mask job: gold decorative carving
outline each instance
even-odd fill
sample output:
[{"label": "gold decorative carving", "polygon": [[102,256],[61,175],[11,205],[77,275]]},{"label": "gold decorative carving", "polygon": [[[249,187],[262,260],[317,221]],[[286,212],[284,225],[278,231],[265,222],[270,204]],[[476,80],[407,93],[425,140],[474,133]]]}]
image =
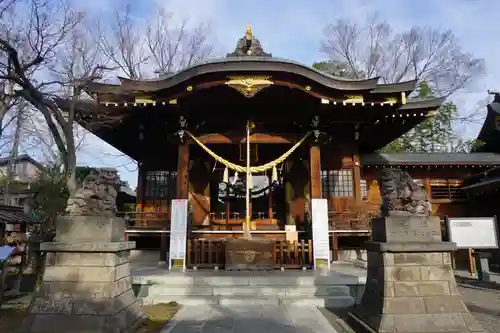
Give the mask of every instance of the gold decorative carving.
[{"label": "gold decorative carving", "polygon": [[362,95],[346,95],[345,98],[347,98],[343,100],[343,102],[348,103],[360,103],[360,104],[364,102],[364,99]]},{"label": "gold decorative carving", "polygon": [[247,25],[246,30],[245,37],[247,41],[251,41],[253,38],[252,30],[250,25]]},{"label": "gold decorative carving", "polygon": [[135,103],[140,104],[153,104],[155,102],[152,98],[151,96],[139,96],[135,98]]},{"label": "gold decorative carving", "polygon": [[394,97],[388,97],[390,98],[385,98],[385,100],[384,104],[394,104],[398,103],[398,99]]},{"label": "gold decorative carving", "polygon": [[273,84],[269,76],[239,76],[237,77],[229,77],[229,81],[226,82],[226,84],[241,93],[246,97],[249,98],[253,97],[264,88],[268,87]]}]

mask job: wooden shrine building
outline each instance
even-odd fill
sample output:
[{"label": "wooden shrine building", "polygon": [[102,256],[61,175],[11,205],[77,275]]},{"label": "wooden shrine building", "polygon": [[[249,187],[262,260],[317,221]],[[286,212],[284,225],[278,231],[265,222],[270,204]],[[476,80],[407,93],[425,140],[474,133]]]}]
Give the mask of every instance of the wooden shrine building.
[{"label": "wooden shrine building", "polygon": [[378,77],[356,80],[331,75],[293,61],[274,57],[264,51],[259,41],[249,32],[239,40],[235,50],[224,58],[204,61],[175,73],[166,74],[157,79],[138,81],[119,77],[119,84],[92,83],[86,88],[94,99],[80,102],[77,107],[79,123],[110,144],[139,162],[139,175],[137,191],[137,213],[133,235],[148,235],[148,244],[165,245],[168,237],[161,237],[169,228],[169,205],[173,198],[189,199],[190,238],[223,238],[240,236],[245,212],[245,172],[235,172],[234,166],[245,166],[246,126],[251,123],[251,166],[256,170],[252,173],[251,204],[252,230],[260,236],[279,239],[285,237],[284,225],[296,225],[300,239],[308,241],[311,237],[310,218],[310,201],[314,198],[328,198],[330,229],[334,249],[359,245],[368,236],[370,216],[378,214],[379,194],[375,176],[378,169],[388,166],[407,168],[413,177],[423,184],[431,197],[435,214],[461,216],[466,195],[461,189],[465,177],[500,164],[500,156],[492,153],[464,154],[378,154],[377,151],[437,112],[444,99],[415,100],[409,97],[416,87],[416,81],[381,85]]}]

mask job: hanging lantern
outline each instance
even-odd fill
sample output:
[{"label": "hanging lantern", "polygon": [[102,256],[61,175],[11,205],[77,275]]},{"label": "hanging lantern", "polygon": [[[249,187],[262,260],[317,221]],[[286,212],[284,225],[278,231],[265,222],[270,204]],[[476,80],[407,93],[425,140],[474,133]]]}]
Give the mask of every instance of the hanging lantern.
[{"label": "hanging lantern", "polygon": [[223,175],[223,182],[225,183],[229,183],[229,172],[227,166],[224,170]]},{"label": "hanging lantern", "polygon": [[272,169],[272,174],[271,183],[274,183],[278,181],[278,177],[276,165],[274,165]]}]

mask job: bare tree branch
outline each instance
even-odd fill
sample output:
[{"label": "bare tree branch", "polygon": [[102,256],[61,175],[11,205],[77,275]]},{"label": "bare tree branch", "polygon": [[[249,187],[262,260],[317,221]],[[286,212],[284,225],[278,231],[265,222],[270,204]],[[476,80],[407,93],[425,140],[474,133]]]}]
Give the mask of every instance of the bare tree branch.
[{"label": "bare tree branch", "polygon": [[171,73],[192,65],[196,62],[209,56],[212,51],[212,46],[209,42],[209,33],[210,29],[208,25],[201,23],[193,28],[189,28],[186,20],[177,25],[173,24],[173,14],[165,11],[165,9],[157,8],[155,20],[147,27],[146,38],[146,45],[150,55],[150,59],[158,73]]},{"label": "bare tree branch", "polygon": [[159,73],[167,73],[174,72],[192,65],[197,61],[210,55],[213,47],[210,41],[210,28],[208,24],[202,23],[191,27],[187,19],[178,23],[174,21],[173,14],[161,8],[156,9],[154,17],[144,27],[131,17],[131,5],[126,5],[124,9],[115,13],[116,19],[107,29],[100,24],[99,34],[96,39],[99,48],[108,59],[111,65],[120,69],[127,78],[134,79],[144,78],[145,73],[150,73],[154,70]]},{"label": "bare tree branch", "polygon": [[327,26],[324,31],[325,35],[321,49],[333,62],[345,64],[352,76],[356,78],[380,76],[383,82],[392,83],[415,79],[420,81],[426,80],[434,92],[441,96],[447,96],[456,91],[466,87],[475,79],[483,75],[485,70],[484,61],[462,50],[456,37],[451,30],[440,30],[429,27],[415,27],[400,33],[394,33],[390,25],[374,16],[363,28],[350,21],[340,20]]},{"label": "bare tree branch", "polygon": [[[104,69],[103,65],[95,63],[97,55],[88,49],[89,44],[83,29],[84,17],[82,12],[69,8],[65,2],[53,1],[29,0],[30,10],[28,18],[28,24],[17,26],[13,23],[4,26],[4,30],[0,32],[0,75],[6,81],[16,85],[15,94],[28,102],[39,111],[46,123],[47,128],[58,151],[64,167],[64,174],[70,193],[76,191],[75,169],[76,165],[76,147],[73,130],[75,114],[75,105],[79,98],[84,86],[100,77]],[[51,89],[61,92],[71,99],[71,106],[64,115],[53,99]],[[56,80],[46,79],[50,76],[56,77]]]},{"label": "bare tree branch", "polygon": [[102,53],[106,56],[113,65],[121,70],[128,77],[132,79],[140,79],[143,75],[141,68],[147,61],[149,57],[145,51],[145,46],[144,37],[141,33],[141,30],[131,16],[131,7],[128,3],[123,10],[115,12],[115,19],[110,25],[110,29],[102,29],[101,25],[98,30],[97,45]]}]

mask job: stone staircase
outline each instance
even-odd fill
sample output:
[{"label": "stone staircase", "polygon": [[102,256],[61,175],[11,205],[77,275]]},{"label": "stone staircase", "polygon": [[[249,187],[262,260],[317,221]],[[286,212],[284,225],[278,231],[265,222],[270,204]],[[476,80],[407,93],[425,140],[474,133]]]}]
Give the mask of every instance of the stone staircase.
[{"label": "stone staircase", "polygon": [[214,304],[230,306],[243,304],[266,305],[311,305],[320,307],[337,308],[348,307],[354,304],[360,297],[360,291],[364,283],[355,277],[331,273],[325,276],[319,275],[312,272],[231,272],[198,271],[183,273],[165,273],[161,275],[134,276],[134,288],[138,298],[142,299],[144,304],[154,304],[175,301],[181,304],[188,305]]}]

